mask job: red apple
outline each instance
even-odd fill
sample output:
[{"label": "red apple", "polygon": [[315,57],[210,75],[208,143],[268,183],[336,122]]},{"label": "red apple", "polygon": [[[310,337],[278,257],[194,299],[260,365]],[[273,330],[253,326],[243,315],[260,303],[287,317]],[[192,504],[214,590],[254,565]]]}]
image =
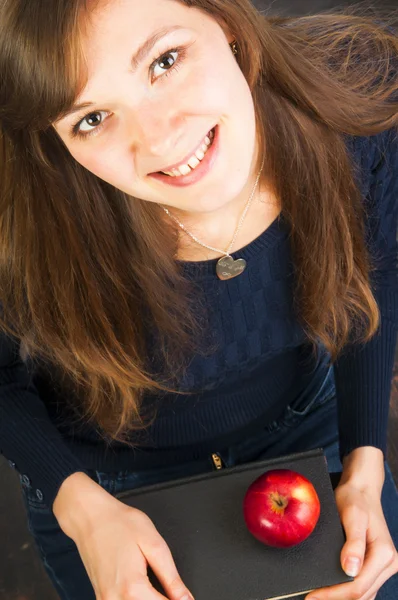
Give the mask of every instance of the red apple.
[{"label": "red apple", "polygon": [[315,527],[320,515],[320,501],[315,489],[311,482],[304,476],[294,471],[286,469],[274,469],[266,472],[257,478],[249,487],[244,498],[243,505],[244,518],[248,529],[258,540],[267,545],[282,548],[292,547],[300,543],[310,535]]}]

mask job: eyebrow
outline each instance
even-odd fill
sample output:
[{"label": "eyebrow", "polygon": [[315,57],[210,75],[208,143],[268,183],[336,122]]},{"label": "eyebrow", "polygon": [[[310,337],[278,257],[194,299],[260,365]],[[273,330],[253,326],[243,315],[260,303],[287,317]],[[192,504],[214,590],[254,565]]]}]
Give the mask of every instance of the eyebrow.
[{"label": "eyebrow", "polygon": [[[131,65],[130,72],[134,73],[145,59],[148,55],[156,43],[162,38],[168,34],[176,30],[185,28],[179,25],[174,25],[176,26],[163,27],[157,30],[151,35],[141,44],[133,55],[131,61]],[[75,104],[60,117],[59,121],[70,115],[90,106],[92,106],[96,103],[88,101],[83,103]]]}]

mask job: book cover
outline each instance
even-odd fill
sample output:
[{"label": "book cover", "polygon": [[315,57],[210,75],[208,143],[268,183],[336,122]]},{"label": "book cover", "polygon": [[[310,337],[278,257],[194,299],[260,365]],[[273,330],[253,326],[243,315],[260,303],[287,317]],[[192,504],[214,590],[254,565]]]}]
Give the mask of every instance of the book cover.
[{"label": "book cover", "polygon": [[[340,564],[340,555],[345,539],[323,450],[319,448],[276,458],[247,463],[230,468],[145,486],[118,494],[117,498],[128,505],[140,509],[148,515],[169,546],[181,578],[197,600],[281,600],[287,598],[301,599],[312,590],[354,580],[346,575]],[[319,497],[321,508],[319,519],[311,535],[301,543],[290,548],[274,548],[261,543],[247,529],[243,514],[243,499],[250,484],[269,469],[295,470],[311,481]],[[150,567],[147,574],[155,589],[166,596],[163,588]]]}]

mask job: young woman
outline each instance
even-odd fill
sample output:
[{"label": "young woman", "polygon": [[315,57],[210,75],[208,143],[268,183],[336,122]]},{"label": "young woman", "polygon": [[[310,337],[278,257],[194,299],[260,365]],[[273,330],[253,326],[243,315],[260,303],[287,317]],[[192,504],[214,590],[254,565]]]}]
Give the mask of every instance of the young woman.
[{"label": "young woman", "polygon": [[[264,17],[246,0],[50,0],[3,0],[0,4],[1,244],[0,286],[2,309],[0,427],[0,449],[20,475],[30,528],[47,571],[62,600],[185,598],[190,593],[179,574],[167,544],[146,514],[123,504],[116,496],[121,490],[322,446],[331,471],[343,471],[335,495],[347,539],[341,553],[341,565],[355,580],[309,593],[320,600],[397,599],[398,496],[386,460],[386,432],[398,318],[397,252],[398,190],[398,39],[388,22],[347,11],[300,18]],[[150,564],[167,594],[157,593],[146,576]]]}]

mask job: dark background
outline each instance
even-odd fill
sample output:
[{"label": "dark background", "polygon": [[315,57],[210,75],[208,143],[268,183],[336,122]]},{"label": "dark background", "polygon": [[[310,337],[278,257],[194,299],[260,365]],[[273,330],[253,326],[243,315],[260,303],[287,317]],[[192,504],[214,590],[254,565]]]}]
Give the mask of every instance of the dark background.
[{"label": "dark background", "polygon": [[[52,586],[36,553],[33,539],[27,529],[25,512],[23,506],[17,473],[9,467],[7,461],[0,455],[0,600],[57,600],[58,597]],[[294,15],[307,14],[342,6],[353,3],[348,1],[338,2],[331,0],[274,0],[269,2],[265,0],[255,0],[254,4],[260,9],[269,14]],[[398,483],[398,353],[397,351],[392,390],[389,426],[388,461],[397,484]],[[359,3],[365,7],[376,7],[378,12],[381,8],[398,8],[398,0],[376,0],[375,2]]]}]

